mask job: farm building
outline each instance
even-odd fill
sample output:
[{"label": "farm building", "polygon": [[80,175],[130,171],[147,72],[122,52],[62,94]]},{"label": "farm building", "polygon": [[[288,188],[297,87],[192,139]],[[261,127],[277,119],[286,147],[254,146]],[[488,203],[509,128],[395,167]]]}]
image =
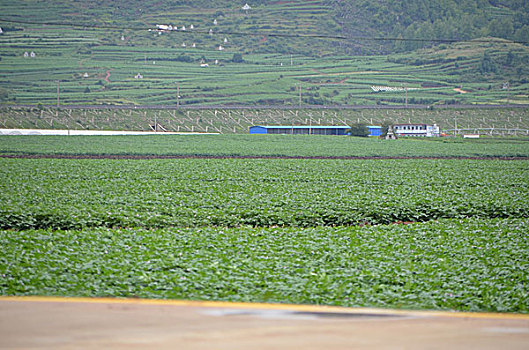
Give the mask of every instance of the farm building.
[{"label": "farm building", "polygon": [[369,136],[381,136],[382,134],[382,127],[380,126],[367,126],[367,127],[369,130]]},{"label": "farm building", "polygon": [[325,135],[347,135],[347,130],[351,127],[347,126],[251,126],[249,129],[250,134],[302,134]]},{"label": "farm building", "polygon": [[435,124],[431,125],[423,124],[396,124],[393,128],[395,135],[399,137],[404,136],[427,137],[435,137],[440,136],[440,131],[439,127]]}]

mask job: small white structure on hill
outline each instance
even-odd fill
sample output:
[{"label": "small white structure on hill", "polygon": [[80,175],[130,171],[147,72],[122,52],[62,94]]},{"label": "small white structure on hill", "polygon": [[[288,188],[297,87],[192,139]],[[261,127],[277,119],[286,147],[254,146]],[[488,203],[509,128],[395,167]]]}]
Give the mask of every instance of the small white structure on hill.
[{"label": "small white structure on hill", "polygon": [[242,8],[242,10],[243,10],[247,11],[251,9],[251,6],[246,3]]},{"label": "small white structure on hill", "polygon": [[88,78],[89,76],[89,75],[86,71],[83,75],[84,78]]},{"label": "small white structure on hill", "polygon": [[201,63],[200,66],[203,67],[209,67],[209,64],[205,63]]},{"label": "small white structure on hill", "polygon": [[36,56],[36,54],[32,51],[31,50],[30,56],[31,58],[35,58]]},{"label": "small white structure on hill", "polygon": [[398,137],[406,136],[425,137],[436,137],[440,136],[440,131],[439,127],[435,124],[431,125],[425,124],[396,124],[393,128],[394,133]]},{"label": "small white structure on hill", "polygon": [[192,46],[194,48],[196,48],[196,43],[193,43]]},{"label": "small white structure on hill", "polygon": [[24,52],[23,56],[25,57],[29,57],[29,53],[27,52],[28,51]]},{"label": "small white structure on hill", "polygon": [[194,25],[192,23],[190,26],[190,29],[194,29]]},{"label": "small white structure on hill", "polygon": [[224,47],[220,45],[219,45],[218,49],[219,51],[223,51],[224,49]]},{"label": "small white structure on hill", "polygon": [[224,38],[224,43],[228,43],[228,39],[226,38]]},{"label": "small white structure on hill", "polygon": [[139,73],[133,78],[138,79],[143,79],[143,75],[142,75]]},{"label": "small white structure on hill", "polygon": [[184,47],[186,47],[186,43],[184,41],[181,46]]},{"label": "small white structure on hill", "polygon": [[213,22],[214,25],[217,25],[218,23],[217,19],[216,18]]},{"label": "small white structure on hill", "polygon": [[213,35],[213,31],[211,28],[209,31],[209,35]]},{"label": "small white structure on hill", "polygon": [[3,32],[2,28],[0,26],[0,34],[4,33]]},{"label": "small white structure on hill", "polygon": [[184,24],[181,29],[182,31],[186,31],[186,28]]}]

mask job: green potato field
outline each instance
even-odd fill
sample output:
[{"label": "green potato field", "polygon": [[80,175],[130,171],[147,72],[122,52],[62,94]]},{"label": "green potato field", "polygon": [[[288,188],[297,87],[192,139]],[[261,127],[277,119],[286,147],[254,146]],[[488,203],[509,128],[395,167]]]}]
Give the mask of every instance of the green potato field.
[{"label": "green potato field", "polygon": [[[0,295],[96,296],[293,303],[416,309],[432,309],[528,313],[529,300],[529,244],[527,239],[529,210],[529,170],[527,142],[520,139],[464,141],[398,140],[394,143],[345,137],[334,137],[205,135],[201,136],[127,137],[85,137],[7,136],[0,138],[0,247]],[[25,158],[20,157],[82,155],[93,159]],[[97,159],[97,155],[146,156],[155,158]],[[199,158],[162,159],[156,156],[203,156]],[[335,155],[376,158],[323,158]],[[384,154],[404,159],[383,159]],[[271,155],[288,158],[264,158]]]}]

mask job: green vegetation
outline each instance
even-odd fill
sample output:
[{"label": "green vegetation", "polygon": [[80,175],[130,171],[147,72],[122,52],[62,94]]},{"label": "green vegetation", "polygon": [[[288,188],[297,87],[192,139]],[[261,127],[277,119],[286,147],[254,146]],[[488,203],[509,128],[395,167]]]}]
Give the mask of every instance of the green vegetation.
[{"label": "green vegetation", "polygon": [[[476,12],[476,21],[456,20],[474,14],[474,1],[464,1],[462,5],[449,2],[434,6],[427,2],[419,6],[386,0],[376,3],[361,1],[314,1],[262,2],[246,15],[237,4],[226,2],[143,2],[133,1],[117,5],[106,0],[81,2],[57,1],[52,4],[35,1],[14,2],[0,1],[5,19],[54,23],[72,23],[86,27],[0,22],[4,32],[0,37],[0,104],[56,105],[57,84],[60,80],[60,104],[177,105],[177,84],[179,84],[180,105],[299,105],[299,86],[303,105],[404,105],[407,101],[409,105],[460,104],[529,104],[529,48],[524,45],[488,36],[501,36],[498,30],[474,30],[475,26],[484,27],[482,21],[497,19],[502,21],[516,18],[512,33],[522,30],[527,16],[520,6],[494,4]],[[469,27],[468,32],[454,27],[449,37],[468,39],[480,37],[481,41],[440,44],[432,48],[430,43],[416,52],[425,42],[366,41],[313,38],[305,35],[400,36],[380,20],[392,24],[401,22],[399,28],[422,32],[405,34],[421,40],[430,31],[421,29],[424,24],[437,28],[429,35],[444,33],[435,26],[451,23]],[[155,30],[157,24],[173,24],[181,30],[161,32]],[[374,92],[372,86],[386,87],[390,90]],[[392,55],[360,56],[366,53],[386,54]],[[23,56],[27,53],[35,52],[35,58]],[[418,19],[426,12],[429,18]],[[414,46],[398,48],[400,44]]]},{"label": "green vegetation", "polygon": [[216,108],[204,110],[181,109],[177,110],[149,109],[128,109],[124,110],[108,109],[66,109],[40,108],[0,108],[0,124],[2,128],[94,130],[137,130],[150,131],[155,122],[167,131],[184,132],[201,132],[229,134],[233,133],[248,134],[250,126],[257,125],[349,125],[360,123],[371,125],[383,125],[405,123],[420,123],[437,124],[443,133],[450,135],[472,133],[490,136],[528,136],[529,124],[529,109],[525,108],[458,109],[444,108],[416,109],[355,109],[347,110],[327,109],[323,110],[303,109],[230,109]]},{"label": "green vegetation", "polygon": [[218,228],[145,230],[141,229],[98,229],[79,231],[0,231],[0,245],[4,248],[0,260],[0,294],[30,295],[105,296],[272,302],[427,309],[442,309],[476,311],[527,312],[529,303],[527,289],[529,242],[526,238],[529,221],[525,219],[467,220],[444,220],[422,224],[337,228],[323,227],[306,229],[284,228],[257,229],[246,227],[235,229]]},{"label": "green vegetation", "polygon": [[449,138],[382,140],[376,138],[364,139],[332,136],[296,135],[160,135],[146,136],[0,136],[0,154],[21,155],[55,154],[72,155],[163,155],[228,156],[273,156],[302,157],[469,157],[504,157],[529,157],[529,143],[527,138],[487,139],[450,139]]},{"label": "green vegetation", "polygon": [[[0,258],[0,294],[141,297],[328,304],[334,305],[482,311],[527,312],[527,228],[529,185],[527,161],[440,159],[361,160],[329,159],[164,159],[137,160],[102,159],[0,159],[0,244],[3,248]],[[475,140],[469,143],[420,140],[398,140],[389,143],[374,139],[338,137],[219,135],[215,136],[91,137],[0,137],[0,150],[10,154],[61,153],[86,154],[163,154],[328,155],[335,150],[338,154],[370,155],[393,149],[396,155],[437,153],[447,155],[498,155],[527,154],[527,142],[512,140]]]},{"label": "green vegetation", "polygon": [[[0,159],[0,295],[51,295],[173,298],[484,311],[529,312],[529,240],[529,163],[525,160],[500,160],[495,158],[529,157],[528,137],[503,139],[380,140],[364,138],[268,135],[158,135],[131,137],[74,137],[0,136],[0,153],[5,156],[58,155],[196,156],[200,159]],[[480,129],[491,135],[529,130],[527,108],[474,110],[440,108],[444,105],[529,104],[529,11],[526,0],[375,1],[260,1],[244,12],[241,4],[226,0],[166,1],[12,1],[0,0],[0,106],[1,128],[34,128],[148,130],[154,123],[169,131],[192,132],[247,133],[251,124],[314,125],[386,124],[404,122],[437,123],[448,135]],[[369,105],[424,108],[352,110],[298,108],[314,106]],[[111,105],[206,107],[212,109],[113,109]],[[288,106],[292,109],[231,109],[218,106]],[[102,110],[64,108],[68,105],[110,105]],[[333,159],[263,159],[264,157],[329,157]],[[159,24],[175,25],[179,30],[156,30]],[[439,159],[386,159],[382,157],[427,157]],[[221,156],[250,156],[258,159],[225,159]],[[439,37],[465,42],[428,42]],[[380,159],[342,159],[338,157],[376,157]]]},{"label": "green vegetation", "polygon": [[365,124],[353,124],[347,131],[348,134],[350,134],[350,136],[359,137],[368,137],[369,135],[369,130]]},{"label": "green vegetation", "polygon": [[193,227],[210,226],[233,227],[247,225],[264,227],[275,226],[334,226],[366,224],[387,224],[400,221],[428,221],[443,218],[524,218],[529,215],[527,162],[468,160],[269,160],[211,159],[155,160],[16,160],[3,159],[0,216],[0,228],[28,229],[43,228],[64,229],[90,227]]}]

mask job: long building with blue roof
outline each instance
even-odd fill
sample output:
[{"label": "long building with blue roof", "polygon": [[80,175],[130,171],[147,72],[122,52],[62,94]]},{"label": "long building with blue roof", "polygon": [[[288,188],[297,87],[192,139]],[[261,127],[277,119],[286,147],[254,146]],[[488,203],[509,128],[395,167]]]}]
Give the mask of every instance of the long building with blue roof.
[{"label": "long building with blue roof", "polygon": [[258,125],[256,126],[251,126],[249,129],[250,134],[302,134],[325,135],[345,135],[348,133],[346,131],[351,128],[348,126],[276,126],[262,126]]},{"label": "long building with blue roof", "polygon": [[[350,129],[350,126],[305,126],[277,126],[279,125],[271,126],[262,126],[258,125],[256,126],[252,126],[248,129],[250,134],[285,134],[330,135],[348,135],[347,130]],[[369,132],[369,136],[377,136],[381,135],[381,126],[368,126]]]}]

